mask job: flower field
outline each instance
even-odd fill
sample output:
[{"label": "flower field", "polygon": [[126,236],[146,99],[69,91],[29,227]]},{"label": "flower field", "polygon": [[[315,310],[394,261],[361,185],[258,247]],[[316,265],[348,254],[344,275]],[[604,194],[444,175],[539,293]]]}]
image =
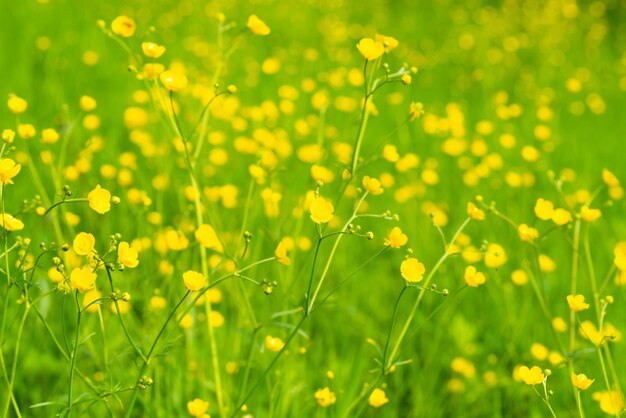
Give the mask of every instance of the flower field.
[{"label": "flower field", "polygon": [[0,3],[0,134],[0,417],[198,417],[202,418],[373,417],[626,417],[626,224],[624,139],[626,135],[626,2],[621,0],[435,1],[352,2],[343,0],[129,1],[26,0]]}]

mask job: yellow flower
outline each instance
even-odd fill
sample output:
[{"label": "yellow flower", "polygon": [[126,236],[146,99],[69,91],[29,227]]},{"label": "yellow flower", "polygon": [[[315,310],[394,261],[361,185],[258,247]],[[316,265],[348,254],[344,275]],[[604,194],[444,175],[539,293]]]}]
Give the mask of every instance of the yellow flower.
[{"label": "yellow flower", "polygon": [[2,132],[1,137],[2,141],[6,143],[10,144],[14,141],[15,135],[15,131],[11,129],[4,129]]},{"label": "yellow flower", "polygon": [[543,383],[545,376],[541,368],[534,366],[530,369],[526,366],[521,366],[518,373],[520,377],[526,384],[530,385],[534,385]]},{"label": "yellow flower", "polygon": [[138,253],[137,249],[130,247],[129,242],[120,242],[118,246],[118,261],[122,263],[126,267],[131,268],[135,268],[139,264],[138,257]]},{"label": "yellow flower", "polygon": [[593,399],[600,403],[600,408],[604,413],[617,416],[617,415],[622,413],[625,407],[624,399],[622,395],[619,391],[615,390],[607,391],[597,392],[593,393]]},{"label": "yellow flower", "polygon": [[77,234],[73,242],[73,249],[77,255],[91,255],[94,249],[95,245],[95,237],[89,233],[82,232]]},{"label": "yellow flower", "polygon": [[223,246],[217,235],[217,234],[213,227],[207,224],[203,224],[198,227],[195,232],[194,235],[196,239],[203,246],[209,249],[222,253],[223,251]]},{"label": "yellow flower", "polygon": [[614,263],[620,271],[626,271],[626,242],[619,242],[614,249]]},{"label": "yellow flower", "polygon": [[84,267],[82,268],[74,268],[70,275],[70,282],[72,287],[77,290],[81,292],[87,291],[93,288],[97,277],[95,272],[92,272],[90,267]]},{"label": "yellow flower", "polygon": [[205,401],[201,399],[197,398],[187,403],[187,408],[190,415],[194,417],[203,417],[205,414],[209,406],[209,402]]},{"label": "yellow flower", "polygon": [[577,374],[573,372],[572,372],[571,376],[571,380],[574,387],[580,390],[585,390],[589,388],[594,381],[596,379],[590,379],[584,374]]},{"label": "yellow flower", "polygon": [[583,220],[587,222],[593,222],[599,218],[601,217],[602,213],[600,209],[594,209],[590,208],[586,205],[582,206],[580,211],[580,215]]},{"label": "yellow flower", "polygon": [[401,263],[400,271],[402,276],[406,281],[411,282],[420,282],[423,278],[423,274],[425,273],[425,269],[424,265],[415,258],[408,258]]},{"label": "yellow flower", "polygon": [[130,37],[134,34],[136,27],[135,21],[127,16],[122,15],[117,17],[112,21],[111,25],[111,29],[113,33],[122,37],[126,38]]},{"label": "yellow flower", "polygon": [[310,208],[310,217],[314,222],[318,224],[325,223],[329,222],[333,217],[334,207],[331,202],[327,200],[320,196],[317,196],[312,202]]},{"label": "yellow flower", "polygon": [[420,118],[424,113],[424,108],[423,103],[419,102],[411,102],[409,110],[409,121],[411,122],[416,119]]},{"label": "yellow flower", "polygon": [[401,82],[405,85],[410,85],[412,81],[412,79],[411,75],[407,74],[403,74],[401,77]]},{"label": "yellow flower", "polygon": [[98,213],[103,214],[107,213],[110,209],[111,193],[107,190],[103,188],[98,184],[88,195],[89,206]]},{"label": "yellow flower", "polygon": [[187,77],[180,71],[176,71],[168,70],[160,73],[159,77],[161,82],[167,90],[174,92],[178,92],[186,87],[188,83]]},{"label": "yellow flower", "polygon": [[374,178],[370,178],[369,176],[364,176],[363,180],[362,181],[363,186],[368,192],[369,193],[373,195],[377,195],[381,194],[385,191],[382,187],[381,183],[378,179]]},{"label": "yellow flower", "polygon": [[272,337],[271,335],[267,335],[265,341],[265,347],[269,350],[273,352],[278,352],[282,350],[285,345],[283,341],[280,338],[276,337]]},{"label": "yellow flower", "polygon": [[473,287],[477,287],[485,283],[486,279],[482,272],[478,272],[474,266],[468,266],[465,270],[464,275],[464,279],[468,286]]},{"label": "yellow flower", "polygon": [[568,211],[564,209],[560,208],[555,210],[554,211],[552,215],[552,221],[556,224],[560,226],[564,225],[572,221],[572,217],[569,211]]},{"label": "yellow flower", "polygon": [[199,291],[207,285],[208,281],[204,275],[198,272],[190,270],[182,274],[183,278],[185,287],[189,290],[193,292],[194,291]]},{"label": "yellow flower", "polygon": [[487,251],[484,258],[485,265],[490,268],[498,268],[506,263],[507,259],[506,253],[503,247],[498,244],[492,243],[487,246]]},{"label": "yellow flower", "polygon": [[282,264],[289,266],[291,263],[291,261],[287,255],[287,251],[283,243],[281,242],[280,242],[277,247],[274,254],[275,254],[276,259]]},{"label": "yellow flower", "polygon": [[374,40],[370,38],[364,38],[357,44],[357,48],[361,54],[367,61],[371,61],[376,59],[380,57],[385,52],[385,48],[382,42]]},{"label": "yellow flower", "polygon": [[585,299],[584,295],[568,295],[567,300],[569,307],[572,311],[577,312],[582,311],[588,309],[590,305],[584,301]]},{"label": "yellow flower", "polygon": [[485,215],[484,211],[480,209],[472,202],[468,202],[467,207],[467,213],[472,219],[477,220],[483,220],[485,219]]},{"label": "yellow flower", "polygon": [[95,289],[87,291],[84,295],[83,300],[83,307],[90,305],[86,310],[88,312],[93,313],[98,311],[99,303],[91,304],[102,297],[102,293]]},{"label": "yellow flower", "polygon": [[548,220],[552,219],[553,214],[554,210],[554,206],[552,202],[541,198],[539,198],[536,203],[534,210],[537,217],[543,220]]},{"label": "yellow flower", "polygon": [[7,105],[10,111],[15,114],[20,114],[27,110],[28,105],[27,101],[24,99],[14,95],[13,95],[7,100]]},{"label": "yellow flower", "polygon": [[528,225],[524,224],[520,224],[518,228],[518,234],[522,241],[528,242],[532,242],[539,237],[539,232],[534,228],[528,226]]},{"label": "yellow flower", "polygon": [[0,226],[7,231],[14,231],[23,230],[24,226],[23,222],[20,220],[5,212],[3,216],[0,220]]},{"label": "yellow flower", "polygon": [[402,232],[399,227],[394,227],[390,232],[388,237],[384,239],[384,244],[387,246],[398,249],[405,245],[408,241],[408,236]]},{"label": "yellow flower", "polygon": [[90,112],[97,108],[97,103],[95,99],[90,96],[84,95],[80,97],[79,101],[79,105],[81,109],[85,112]]},{"label": "yellow flower", "polygon": [[21,124],[17,126],[18,135],[23,139],[29,139],[33,138],[36,134],[36,130],[35,128],[32,124],[26,123],[28,124]]},{"label": "yellow flower", "polygon": [[153,42],[143,42],[141,46],[142,46],[142,50],[145,56],[151,58],[158,58],[162,56],[166,50],[164,46],[157,44]]},{"label": "yellow flower", "polygon": [[0,180],[4,185],[9,184],[13,184],[12,178],[16,176],[21,170],[21,165],[17,163],[13,160],[8,158],[0,160]]},{"label": "yellow flower", "polygon": [[271,31],[267,24],[263,21],[253,14],[249,16],[247,22],[247,26],[253,34],[258,35],[264,36],[269,35]]},{"label": "yellow flower", "polygon": [[374,408],[378,408],[384,405],[389,402],[389,400],[386,395],[384,391],[381,389],[377,388],[373,390],[368,399],[368,404]]},{"label": "yellow flower", "polygon": [[48,144],[52,144],[57,142],[60,136],[58,132],[54,129],[50,128],[47,128],[42,130],[41,135],[42,133],[42,140],[43,142]]},{"label": "yellow flower", "polygon": [[396,48],[399,44],[398,40],[393,37],[379,34],[375,34],[375,41],[382,43],[385,48],[386,51],[388,52]]},{"label": "yellow flower", "polygon": [[317,390],[314,395],[317,404],[323,407],[327,407],[336,403],[336,396],[334,392],[333,392],[327,387]]},{"label": "yellow flower", "polygon": [[620,184],[619,180],[615,175],[615,174],[610,171],[606,169],[603,169],[602,173],[602,177],[605,184],[610,187],[619,186]]}]

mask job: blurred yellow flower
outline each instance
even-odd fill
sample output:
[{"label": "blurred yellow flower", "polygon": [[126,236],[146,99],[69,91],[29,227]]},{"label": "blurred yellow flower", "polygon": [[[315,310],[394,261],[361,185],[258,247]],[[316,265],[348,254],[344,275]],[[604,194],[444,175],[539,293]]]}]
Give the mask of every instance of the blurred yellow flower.
[{"label": "blurred yellow flower", "polygon": [[357,48],[361,54],[367,61],[371,61],[376,59],[380,57],[385,52],[385,48],[382,42],[374,40],[370,38],[364,38],[357,44]]},{"label": "blurred yellow flower", "polygon": [[485,219],[485,215],[484,211],[480,209],[472,202],[468,202],[467,205],[467,212],[468,216],[475,220],[479,220],[480,221]]},{"label": "blurred yellow flower", "polygon": [[19,173],[21,169],[21,165],[17,163],[11,159],[7,158],[0,160],[0,180],[4,185],[9,184],[13,184],[12,179]]},{"label": "blurred yellow flower", "polygon": [[192,292],[201,290],[203,288],[207,285],[208,281],[205,276],[201,273],[190,270],[184,273],[183,272],[183,277],[185,288]]},{"label": "blurred yellow flower", "polygon": [[161,82],[168,91],[177,92],[184,89],[188,83],[187,77],[183,73],[179,71],[168,70],[160,73],[159,77]]},{"label": "blurred yellow flower", "polygon": [[569,307],[572,311],[577,312],[588,309],[590,305],[587,303],[585,303],[585,296],[583,295],[568,295],[567,300]]},{"label": "blurred yellow flower", "polygon": [[18,231],[23,229],[24,225],[22,221],[18,219],[7,213],[4,213],[2,217],[0,217],[0,226],[7,231]]},{"label": "blurred yellow flower", "polygon": [[572,221],[572,217],[570,213],[570,212],[565,209],[560,208],[553,211],[552,216],[552,221],[556,224],[560,226],[564,225]]},{"label": "blurred yellow flower", "polygon": [[212,226],[207,224],[203,224],[198,227],[194,233],[195,238],[200,244],[206,248],[222,253],[224,251],[223,246],[216,232]]},{"label": "blurred yellow flower", "polygon": [[258,35],[264,36],[269,35],[271,31],[267,24],[263,20],[259,19],[255,14],[249,16],[247,22],[247,26],[253,34]]},{"label": "blurred yellow flower", "polygon": [[400,271],[402,276],[406,281],[411,282],[420,282],[423,278],[423,274],[425,273],[425,269],[424,265],[415,258],[408,258],[401,263]]},{"label": "blurred yellow flower", "polygon": [[190,415],[194,417],[202,418],[205,414],[209,406],[209,402],[203,400],[198,398],[195,399],[187,403],[187,409]]},{"label": "blurred yellow flower", "polygon": [[614,390],[608,391],[596,392],[592,394],[593,399],[599,402],[600,409],[605,413],[611,415],[617,416],[622,413],[626,405],[625,405],[623,396],[620,391]]},{"label": "blurred yellow flower", "polygon": [[552,202],[541,198],[539,198],[536,203],[534,210],[537,217],[543,220],[548,220],[552,219],[553,214],[554,210],[554,206]]},{"label": "blurred yellow flower", "polygon": [[593,222],[599,218],[601,217],[602,213],[600,209],[590,208],[586,205],[585,205],[583,206],[582,206],[580,211],[580,215],[583,220],[587,222]]},{"label": "blurred yellow flower", "polygon": [[26,100],[20,97],[13,95],[11,96],[10,96],[7,102],[7,105],[10,111],[15,114],[20,114],[26,111],[28,104]]},{"label": "blurred yellow flower", "polygon": [[333,405],[336,401],[336,397],[335,393],[331,391],[328,387],[322,388],[324,389],[319,389],[315,392],[314,397],[318,405],[323,407],[327,407]]},{"label": "blurred yellow flower", "polygon": [[486,279],[482,272],[478,272],[476,268],[470,265],[466,267],[464,274],[464,279],[468,286],[473,287],[477,287],[485,283]]},{"label": "blurred yellow flower", "polygon": [[70,281],[72,288],[73,288],[81,292],[87,291],[93,288],[97,277],[95,272],[92,272],[90,267],[84,267],[82,268],[74,268],[70,275]]},{"label": "blurred yellow flower", "polygon": [[136,27],[135,21],[127,16],[122,15],[117,17],[112,21],[111,25],[111,29],[113,33],[122,37],[126,38],[130,37],[134,34]]},{"label": "blurred yellow flower", "polygon": [[94,249],[95,245],[95,237],[89,233],[81,232],[77,234],[73,241],[73,246],[74,252],[78,255],[91,255]]},{"label": "blurred yellow flower", "polygon": [[278,352],[282,350],[285,345],[283,341],[280,338],[276,337],[272,337],[271,335],[267,335],[265,339],[265,347],[270,351],[274,352]]},{"label": "blurred yellow flower", "polygon": [[364,176],[362,183],[363,187],[367,190],[367,192],[373,195],[377,195],[381,194],[385,191],[384,190],[379,180],[375,178],[371,178],[368,176]]},{"label": "blurred yellow flower", "polygon": [[291,264],[291,261],[287,255],[287,251],[283,243],[281,242],[280,242],[277,247],[274,254],[275,254],[276,259],[282,264],[287,265],[287,266]]},{"label": "blurred yellow flower", "polygon": [[111,194],[108,190],[103,188],[98,184],[88,195],[89,206],[98,213],[103,214],[107,213],[110,209],[111,205]]},{"label": "blurred yellow flower", "polygon": [[389,399],[388,399],[384,390],[377,388],[375,388],[370,395],[368,399],[368,404],[374,408],[378,408],[384,405],[389,402]]},{"label": "blurred yellow flower", "polygon": [[539,232],[534,228],[530,227],[526,224],[520,224],[518,228],[518,234],[521,240],[527,242],[532,242],[539,237]]},{"label": "blurred yellow flower", "polygon": [[120,242],[118,245],[118,251],[117,253],[118,257],[118,261],[126,267],[131,268],[135,268],[139,264],[138,257],[138,253],[137,249],[131,247],[128,242]]},{"label": "blurred yellow flower", "polygon": [[396,48],[399,44],[398,40],[396,38],[379,34],[376,34],[374,40],[378,42],[382,43],[385,48],[386,51],[390,51]]},{"label": "blurred yellow flower", "polygon": [[405,245],[408,241],[408,236],[402,232],[402,230],[398,227],[394,227],[390,232],[387,238],[384,239],[384,244],[387,246],[398,249]]},{"label": "blurred yellow flower", "polygon": [[153,42],[143,42],[141,46],[142,46],[142,50],[145,56],[151,58],[158,58],[162,56],[166,50],[165,46],[163,46]]},{"label": "blurred yellow flower", "polygon": [[320,196],[318,196],[311,202],[310,211],[310,217],[314,222],[318,224],[325,223],[329,222],[333,217],[334,207],[331,202]]}]

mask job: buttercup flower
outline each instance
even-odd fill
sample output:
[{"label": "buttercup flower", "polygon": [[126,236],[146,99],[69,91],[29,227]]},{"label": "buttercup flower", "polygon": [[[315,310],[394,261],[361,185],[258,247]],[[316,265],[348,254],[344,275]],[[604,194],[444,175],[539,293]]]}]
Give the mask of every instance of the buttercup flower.
[{"label": "buttercup flower", "polygon": [[528,225],[524,224],[520,224],[518,228],[518,234],[520,238],[523,241],[528,242],[532,242],[539,237],[539,232],[534,228],[528,226]]},{"label": "buttercup flower", "polygon": [[104,214],[110,211],[111,203],[111,193],[107,190],[103,188],[98,184],[88,195],[89,206],[95,211],[100,214]]},{"label": "buttercup flower", "polygon": [[90,267],[85,267],[81,268],[74,268],[70,275],[70,281],[72,288],[82,292],[88,291],[94,287],[97,276],[95,272],[92,272]]},{"label": "buttercup flower", "polygon": [[545,376],[541,368],[534,366],[530,369],[526,366],[521,366],[519,369],[519,375],[524,382],[529,385],[534,385],[543,383]]},{"label": "buttercup flower", "polygon": [[21,165],[17,163],[11,159],[8,158],[0,160],[0,180],[4,185],[9,184],[13,184],[12,179],[19,173],[21,169]]},{"label": "buttercup flower", "polygon": [[398,249],[405,245],[408,241],[408,236],[402,232],[399,227],[394,227],[390,232],[388,237],[384,239],[384,244],[387,246]]},{"label": "buttercup flower", "polygon": [[271,335],[267,335],[265,341],[265,347],[269,350],[274,352],[278,352],[282,350],[285,344],[284,343],[280,338],[276,337],[272,337]]},{"label": "buttercup flower", "polygon": [[389,402],[389,400],[386,395],[384,391],[381,389],[377,388],[373,390],[368,399],[368,404],[374,408],[378,408],[384,405]]},{"label": "buttercup flower", "polygon": [[572,311],[577,312],[588,309],[590,305],[584,301],[585,299],[584,295],[568,295],[567,300],[569,307]]},{"label": "buttercup flower", "polygon": [[122,37],[126,38],[130,37],[134,34],[136,27],[135,21],[127,16],[122,15],[117,17],[112,21],[111,25],[111,29],[113,33]]},{"label": "buttercup flower", "polygon": [[467,213],[472,219],[477,220],[483,220],[485,219],[485,215],[484,211],[480,209],[472,202],[468,202],[467,207]]},{"label": "buttercup flower", "polygon": [[419,262],[416,258],[408,258],[402,262],[400,268],[402,277],[409,282],[419,282],[423,279],[423,275],[425,272],[425,268],[423,264]]},{"label": "buttercup flower", "polygon": [[122,263],[126,267],[131,268],[135,268],[139,264],[138,257],[138,253],[137,249],[130,247],[129,242],[120,242],[118,245],[118,261]]},{"label": "buttercup flower", "polygon": [[142,46],[142,50],[145,56],[151,58],[158,58],[162,56],[166,50],[165,46],[160,45],[153,42],[143,42],[141,46]]},{"label": "buttercup flower", "polygon": [[385,191],[382,187],[381,183],[378,179],[374,178],[370,178],[369,176],[364,176],[363,180],[362,181],[363,186],[368,192],[369,193],[373,195],[377,195],[381,194]]},{"label": "buttercup flower", "polygon": [[370,38],[364,38],[357,44],[357,48],[361,54],[367,61],[371,61],[376,59],[380,57],[385,52],[385,48],[382,42],[374,40]]},{"label": "buttercup flower", "polygon": [[396,48],[399,44],[398,40],[396,38],[379,34],[376,34],[374,40],[378,42],[381,42],[385,48],[386,51],[388,52]]},{"label": "buttercup flower", "polygon": [[485,283],[486,279],[483,273],[477,271],[475,267],[470,265],[466,267],[464,275],[464,279],[468,286],[473,287],[477,287],[480,285]]},{"label": "buttercup flower", "polygon": [[333,392],[327,387],[317,390],[314,395],[317,404],[323,407],[327,407],[336,403],[336,396],[334,392]]},{"label": "buttercup flower", "polygon": [[318,224],[325,223],[329,222],[333,217],[334,207],[331,202],[327,200],[320,196],[317,196],[312,202],[310,208],[310,217],[314,222]]},{"label": "buttercup flower", "polygon": [[13,143],[16,134],[14,130],[10,129],[4,129],[1,134],[1,138],[3,142],[9,144]]},{"label": "buttercup flower", "polygon": [[187,403],[187,407],[188,411],[191,416],[200,418],[204,416],[209,406],[209,402],[203,400],[198,398],[195,399]]},{"label": "buttercup flower", "polygon": [[187,77],[180,71],[176,71],[168,70],[160,73],[159,77],[161,82],[167,90],[174,92],[178,92],[186,87],[188,83]]},{"label": "buttercup flower", "polygon": [[20,97],[13,95],[7,100],[7,105],[10,111],[15,114],[20,114],[26,111],[28,104],[26,100]]},{"label": "buttercup flower", "polygon": [[586,205],[585,205],[583,206],[582,206],[580,211],[580,215],[583,220],[587,222],[593,222],[597,220],[597,219],[601,217],[602,213],[600,209],[594,209],[590,208]]},{"label": "buttercup flower", "polygon": [[196,240],[203,246],[207,248],[221,253],[224,251],[223,246],[217,235],[217,234],[213,227],[207,224],[204,224],[199,226],[194,233]]},{"label": "buttercup flower", "polygon": [[278,261],[282,264],[286,265],[290,265],[291,261],[287,255],[287,251],[283,243],[279,243],[275,251],[275,256]]},{"label": "buttercup flower", "polygon": [[553,203],[545,199],[539,198],[536,203],[534,210],[537,217],[543,220],[548,220],[552,219],[552,216],[554,211],[554,207]]},{"label": "buttercup flower", "polygon": [[271,31],[267,24],[255,15],[250,15],[247,21],[247,26],[253,34],[258,35],[264,36],[269,35]]},{"label": "buttercup flower", "polygon": [[204,275],[198,272],[190,270],[182,274],[183,278],[185,287],[192,292],[201,290],[203,288],[207,285],[208,281]]},{"label": "buttercup flower", "polygon": [[585,390],[589,388],[594,381],[596,379],[590,379],[584,374],[577,374],[573,372],[572,371],[571,377],[572,385],[575,387],[580,390]]},{"label": "buttercup flower", "polygon": [[77,255],[91,255],[94,249],[95,245],[95,237],[89,233],[82,232],[77,234],[73,242],[73,249]]},{"label": "buttercup flower", "polygon": [[23,222],[20,220],[7,213],[4,213],[4,217],[0,217],[0,226],[7,231],[14,231],[23,230],[24,226]]},{"label": "buttercup flower", "polygon": [[565,209],[560,208],[553,211],[552,216],[552,221],[556,224],[560,226],[564,225],[572,221],[572,217],[569,211],[565,210]]}]

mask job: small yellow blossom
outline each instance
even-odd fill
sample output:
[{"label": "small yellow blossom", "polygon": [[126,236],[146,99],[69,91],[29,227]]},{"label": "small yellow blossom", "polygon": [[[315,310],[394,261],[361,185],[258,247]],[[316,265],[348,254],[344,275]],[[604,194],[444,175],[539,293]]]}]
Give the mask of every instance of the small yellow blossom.
[{"label": "small yellow blossom", "polygon": [[142,46],[142,50],[145,56],[151,58],[158,58],[162,56],[166,50],[165,46],[160,45],[153,42],[143,42],[141,46]]},{"label": "small yellow blossom", "polygon": [[198,227],[194,233],[195,238],[200,244],[206,248],[222,253],[224,251],[223,246],[216,232],[213,227],[207,224],[203,224]]},{"label": "small yellow blossom", "polygon": [[81,292],[87,291],[93,288],[97,277],[95,272],[92,272],[90,267],[84,267],[82,268],[74,268],[70,275],[70,282],[72,287],[77,290]]},{"label": "small yellow blossom", "polygon": [[572,217],[569,211],[568,211],[564,209],[560,208],[555,210],[554,211],[552,215],[552,221],[556,224],[560,226],[564,225],[572,221]]},{"label": "small yellow blossom", "polygon": [[384,239],[384,244],[387,246],[398,249],[405,245],[408,241],[408,236],[402,232],[402,230],[398,227],[394,227],[390,232],[388,237]]},{"label": "small yellow blossom", "polygon": [[190,270],[182,274],[183,278],[185,287],[190,291],[199,291],[207,285],[208,281],[204,275],[198,272]]},{"label": "small yellow blossom", "polygon": [[623,396],[620,391],[614,390],[608,391],[596,392],[592,394],[593,399],[599,402],[600,409],[605,413],[611,415],[617,416],[622,413],[626,405],[625,405]]},{"label": "small yellow blossom", "polygon": [[485,215],[484,211],[480,209],[472,202],[468,202],[467,207],[467,213],[472,219],[481,221],[485,219]]},{"label": "small yellow blossom", "polygon": [[478,272],[474,266],[467,266],[464,275],[464,279],[468,286],[473,287],[477,287],[485,283],[486,279],[482,272]]},{"label": "small yellow blossom", "polygon": [[277,337],[272,337],[271,335],[267,335],[265,341],[265,346],[268,350],[273,352],[277,352],[281,351],[284,347],[285,345],[283,341],[279,338]]},{"label": "small yellow blossom", "polygon": [[589,388],[594,381],[596,379],[590,379],[584,374],[577,374],[573,372],[572,371],[571,377],[572,385],[576,388],[580,390],[585,390]]},{"label": "small yellow blossom", "polygon": [[19,173],[21,169],[21,165],[17,163],[11,159],[8,158],[0,160],[0,180],[4,185],[9,184],[13,184],[12,179]]},{"label": "small yellow blossom", "polygon": [[323,407],[327,407],[333,405],[336,401],[336,397],[335,393],[331,391],[327,386],[325,388],[317,390],[314,395],[317,404]]},{"label": "small yellow blossom", "polygon": [[398,47],[399,43],[397,39],[393,37],[379,34],[376,34],[374,40],[378,42],[382,43],[385,48],[386,51],[388,52]]},{"label": "small yellow blossom", "polygon": [[401,274],[404,279],[409,282],[420,282],[423,278],[425,271],[424,265],[415,258],[408,258],[402,262],[400,268]]},{"label": "small yellow blossom", "polygon": [[602,177],[603,181],[607,186],[612,187],[618,186],[620,185],[620,181],[619,180],[615,175],[615,174],[610,171],[606,169],[603,169],[602,173]]},{"label": "small yellow blossom", "polygon": [[4,129],[2,132],[1,137],[2,141],[9,144],[13,143],[15,136],[15,131],[11,129]]},{"label": "small yellow blossom", "polygon": [[310,211],[310,217],[314,222],[318,224],[325,223],[329,222],[333,217],[334,207],[331,202],[320,196],[318,196],[311,202]]},{"label": "small yellow blossom", "polygon": [[420,118],[425,112],[423,103],[419,102],[411,102],[409,110],[409,121],[411,122],[416,119]]},{"label": "small yellow blossom", "polygon": [[590,305],[587,303],[585,303],[585,299],[584,295],[568,295],[567,300],[569,307],[572,311],[577,312],[588,309]]},{"label": "small yellow blossom", "polygon": [[534,366],[530,369],[526,366],[521,366],[518,373],[520,377],[526,384],[530,385],[534,385],[543,383],[545,376],[541,368]]},{"label": "small yellow blossom", "polygon": [[376,195],[383,194],[384,190],[379,180],[375,178],[371,178],[368,176],[364,176],[362,183],[363,187],[366,189],[369,194]]},{"label": "small yellow blossom", "polygon": [[282,242],[280,242],[277,247],[274,254],[275,254],[276,259],[282,264],[289,266],[291,263],[291,261],[287,255],[287,250]]},{"label": "small yellow blossom", "polygon": [[405,74],[401,76],[401,82],[405,85],[407,85],[411,84],[412,80],[412,79],[411,75],[407,74]]},{"label": "small yellow blossom", "polygon": [[195,399],[187,403],[187,410],[191,416],[200,418],[205,416],[206,411],[207,411],[209,406],[209,402],[203,400],[198,398]]},{"label": "small yellow blossom", "polygon": [[508,259],[506,253],[504,249],[501,245],[494,243],[490,243],[487,247],[487,251],[484,258],[485,265],[490,268],[498,268],[505,264]]},{"label": "small yellow blossom", "polygon": [[57,142],[60,136],[58,132],[54,129],[50,128],[47,128],[42,130],[41,135],[42,133],[42,141],[45,143],[49,144],[53,144]]},{"label": "small yellow blossom", "polygon": [[112,21],[111,25],[111,29],[113,33],[122,37],[126,38],[130,37],[134,34],[136,27],[135,21],[127,16],[122,15],[117,17]]},{"label": "small yellow blossom", "polygon": [[580,214],[581,218],[586,222],[593,222],[597,220],[597,219],[601,217],[602,213],[600,209],[590,208],[586,205],[585,205],[581,207]]},{"label": "small yellow blossom", "polygon": [[7,102],[7,105],[10,111],[15,114],[20,114],[26,111],[28,104],[26,100],[20,97],[13,95],[11,96],[10,96]]},{"label": "small yellow blossom", "polygon": [[7,231],[18,231],[23,229],[24,225],[22,221],[18,219],[7,213],[4,213],[2,217],[0,217],[0,226]]},{"label": "small yellow blossom", "polygon": [[111,194],[108,190],[103,188],[98,184],[88,195],[89,206],[98,213],[103,214],[107,213],[110,209],[111,205]]},{"label": "small yellow blossom", "polygon": [[554,210],[554,206],[552,202],[541,198],[539,198],[536,203],[534,210],[537,217],[543,220],[548,220],[552,219],[553,214]]},{"label": "small yellow blossom", "polygon": [[89,112],[93,111],[97,107],[97,103],[95,99],[90,96],[84,95],[80,97],[79,101],[79,105],[81,109],[85,112]]},{"label": "small yellow blossom", "polygon": [[262,20],[253,14],[249,16],[247,22],[247,26],[253,34],[263,36],[270,35],[271,30],[267,24]]},{"label": "small yellow blossom", "polygon": [[389,400],[386,395],[386,393],[381,389],[377,388],[373,390],[368,399],[368,404],[374,408],[378,408],[384,405],[389,402]]},{"label": "small yellow blossom", "polygon": [[139,263],[138,257],[138,253],[137,249],[131,247],[128,242],[120,242],[118,245],[118,261],[122,263],[126,267],[131,268],[135,268]]},{"label": "small yellow blossom", "polygon": [[78,255],[82,255],[86,256],[91,255],[94,249],[95,245],[95,237],[89,233],[82,232],[77,234],[73,242],[73,246],[74,252]]},{"label": "small yellow blossom", "polygon": [[370,38],[364,38],[357,44],[357,48],[361,54],[367,61],[371,61],[376,59],[380,57],[385,52],[385,48],[383,43],[379,41],[376,41]]},{"label": "small yellow blossom", "polygon": [[188,82],[187,78],[182,72],[178,71],[167,70],[160,73],[159,78],[161,82],[168,91],[177,92],[184,89],[187,86]]},{"label": "small yellow blossom", "polygon": [[527,242],[532,242],[539,237],[539,233],[537,229],[530,227],[526,224],[520,224],[518,228],[518,234],[521,240]]}]

